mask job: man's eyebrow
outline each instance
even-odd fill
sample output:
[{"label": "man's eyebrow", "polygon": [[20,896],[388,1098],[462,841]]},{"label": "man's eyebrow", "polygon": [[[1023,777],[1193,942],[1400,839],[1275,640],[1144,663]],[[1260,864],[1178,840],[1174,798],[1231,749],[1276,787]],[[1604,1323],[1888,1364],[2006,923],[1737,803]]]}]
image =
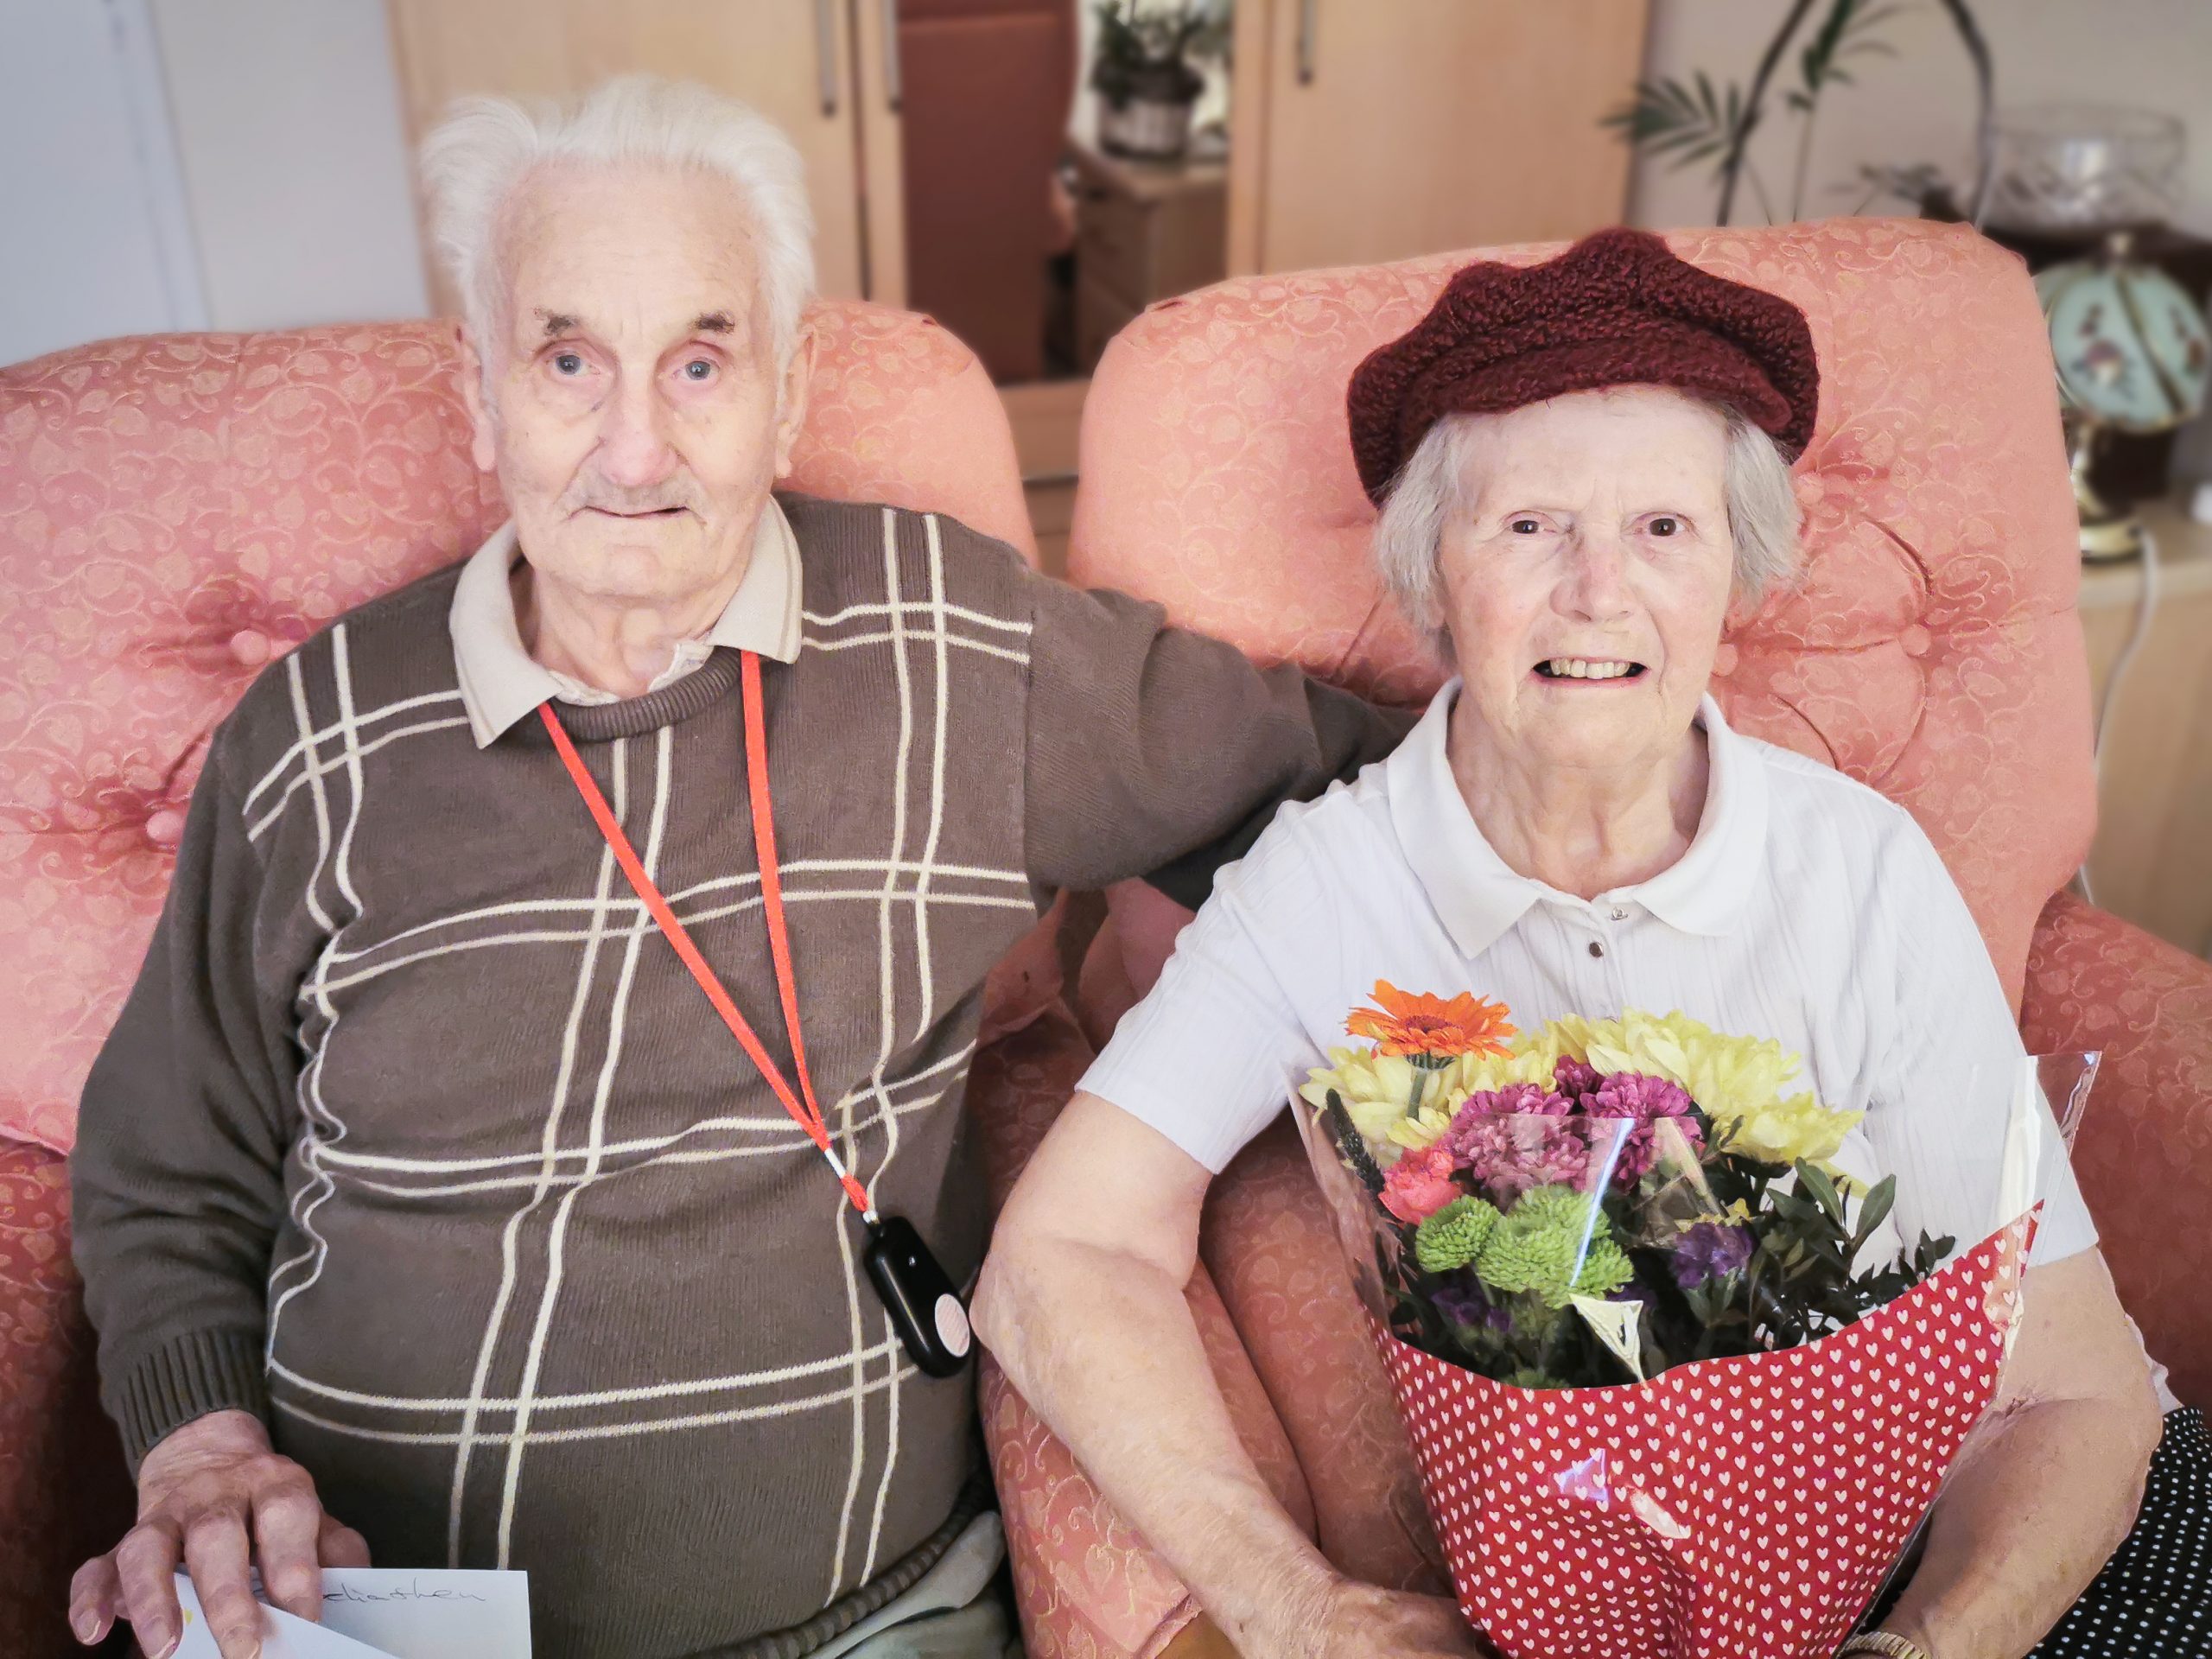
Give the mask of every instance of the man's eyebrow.
[{"label": "man's eyebrow", "polygon": [[572,315],[549,311],[540,308],[535,313],[542,322],[543,336],[550,339],[575,330],[578,326],[577,319]]},{"label": "man's eyebrow", "polygon": [[725,311],[715,311],[702,314],[695,319],[692,326],[694,333],[707,333],[728,334],[734,331],[735,324],[730,314]]}]

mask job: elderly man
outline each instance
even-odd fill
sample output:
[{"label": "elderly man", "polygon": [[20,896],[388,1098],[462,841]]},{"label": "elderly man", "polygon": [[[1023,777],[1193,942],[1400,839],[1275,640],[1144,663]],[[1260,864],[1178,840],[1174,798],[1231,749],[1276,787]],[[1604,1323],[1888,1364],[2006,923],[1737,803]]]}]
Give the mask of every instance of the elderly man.
[{"label": "elderly man", "polygon": [[1040,579],[1006,549],[938,516],[774,494],[807,404],[810,230],[796,152],[753,113],[696,89],[633,79],[543,121],[499,101],[465,107],[426,146],[439,238],[460,284],[475,462],[499,475],[514,518],[468,561],[350,613],[261,678],[215,737],[146,966],[87,1086],[74,1172],[78,1243],[107,1401],[138,1471],[139,1523],[77,1578],[71,1618],[88,1642],[124,1616],[156,1656],[181,1637],[172,1572],[188,1567],[227,1659],[256,1652],[249,1560],[279,1605],[312,1615],[327,1564],[526,1567],[541,1654],[801,1654],[838,1642],[937,1567],[939,1587],[987,1580],[998,1560],[973,1451],[963,1319],[943,1293],[976,1268],[986,1220],[959,1108],[986,976],[1057,887],[1090,887],[1199,855],[1287,795],[1310,795],[1391,745],[1402,723],[1161,623],[1155,609]]}]

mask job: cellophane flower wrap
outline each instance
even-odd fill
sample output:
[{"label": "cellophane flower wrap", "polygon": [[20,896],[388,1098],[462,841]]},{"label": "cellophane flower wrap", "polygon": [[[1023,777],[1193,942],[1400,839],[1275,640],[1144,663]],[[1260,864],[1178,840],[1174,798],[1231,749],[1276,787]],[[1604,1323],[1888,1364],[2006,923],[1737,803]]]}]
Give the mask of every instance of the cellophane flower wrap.
[{"label": "cellophane flower wrap", "polygon": [[1796,1080],[1800,1062],[1775,1042],[1717,1032],[1681,1014],[1560,1020],[1523,1034],[1495,1002],[1402,993],[1385,982],[1346,1027],[1365,1046],[1339,1049],[1295,1091],[1300,1127],[1398,1400],[1463,1612],[1506,1659],[1778,1659],[1831,1654],[1882,1586],[1967,1437],[1993,1399],[2018,1318],[2021,1266],[2055,1138],[2038,1133],[2033,1063],[2024,1068],[1989,1236],[1947,1263],[1955,1240],[1921,1238],[1885,1262],[1863,1260],[1894,1202],[1893,1181],[1856,1185],[1832,1162],[1861,1115],[1822,1108]]}]

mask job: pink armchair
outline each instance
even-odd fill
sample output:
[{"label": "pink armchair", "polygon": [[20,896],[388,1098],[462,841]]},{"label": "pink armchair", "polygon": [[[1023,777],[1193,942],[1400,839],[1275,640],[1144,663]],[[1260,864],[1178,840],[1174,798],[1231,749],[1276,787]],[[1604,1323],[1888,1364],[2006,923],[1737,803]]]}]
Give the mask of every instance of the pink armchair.
[{"label": "pink armchair", "polygon": [[[503,516],[496,489],[469,466],[450,327],[409,324],[257,335],[154,338],[98,344],[0,371],[0,1656],[38,1659],[76,1650],[64,1625],[65,1589],[73,1565],[117,1536],[131,1504],[118,1446],[95,1400],[91,1340],[69,1259],[67,1166],[83,1077],[130,984],[167,887],[173,849],[208,734],[257,671],[340,612],[473,549]],[[968,350],[925,319],[861,305],[818,308],[823,348],[794,482],[802,491],[939,509],[1034,555],[1009,429],[989,381]],[[1048,926],[999,970],[986,1037],[1018,1027],[1057,1000],[1059,974]]]},{"label": "pink armchair", "polygon": [[[2017,259],[1961,227],[1846,220],[1675,238],[1685,257],[1786,295],[1807,311],[1825,370],[1819,428],[1795,475],[1808,522],[1808,576],[1723,647],[1715,687],[1735,724],[1844,769],[1909,806],[1948,861],[2037,1050],[2102,1048],[2107,1057],[2075,1157],[2122,1294],[2185,1402],[2212,1402],[2212,969],[2063,893],[2094,827],[2087,668],[2074,603],[2078,569],[2049,354],[2031,288]],[[1391,701],[1423,701],[1440,677],[1380,593],[1365,554],[1372,512],[1357,487],[1345,438],[1344,382],[1364,353],[1413,324],[1466,253],[1369,269],[1239,281],[1153,308],[1110,346],[1088,397],[1070,567],[1077,582],[1126,588],[1164,602],[1173,620]],[[1216,1185],[1192,1296],[1248,1444],[1327,1554],[1371,1581],[1437,1586],[1404,1443],[1295,1145],[1278,1125]],[[1032,1655],[1198,1654],[1218,1643],[1171,1572],[1136,1541],[1002,1381],[984,1397]],[[1156,973],[1182,918],[1152,894],[1124,890],[1084,968],[1079,1014],[1092,1045]],[[1000,1146],[1001,1179],[1009,1179],[1079,1068],[1065,1056],[1031,1071],[1019,1129]],[[1530,262],[1555,250],[1523,246],[1488,256]]]}]

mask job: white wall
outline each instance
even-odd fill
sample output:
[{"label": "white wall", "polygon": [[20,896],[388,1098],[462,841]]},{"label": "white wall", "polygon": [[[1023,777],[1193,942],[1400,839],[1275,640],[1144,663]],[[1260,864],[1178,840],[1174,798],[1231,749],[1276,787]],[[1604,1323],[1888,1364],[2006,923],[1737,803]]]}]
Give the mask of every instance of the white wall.
[{"label": "white wall", "polygon": [[210,325],[219,329],[255,329],[340,321],[422,316],[428,303],[385,0],[152,0],[203,274]]},{"label": "white wall", "polygon": [[16,362],[97,337],[207,327],[188,208],[174,150],[152,32],[143,0],[0,0],[0,364]]},{"label": "white wall", "polygon": [[[1977,0],[1973,9],[1993,51],[1999,107],[2065,99],[2132,105],[2180,116],[2190,130],[2181,225],[2212,235],[2212,0]],[[1851,212],[1866,193],[1855,181],[1861,164],[1935,162],[1963,188],[1972,179],[1974,88],[1969,63],[1948,20],[1933,0],[1919,0],[1880,32],[1900,55],[1854,64],[1855,86],[1833,87],[1825,94],[1814,142],[1802,217]],[[1748,85],[1761,49],[1788,10],[1784,0],[1653,0],[1645,73],[1688,79],[1697,71]],[[1630,194],[1631,220],[1655,229],[1710,225],[1719,197],[1707,167],[1671,172],[1657,159],[1638,157]],[[1799,126],[1775,94],[1751,153],[1774,195],[1777,218],[1787,218]],[[1759,222],[1758,203],[1740,189],[1736,221]],[[1795,80],[1794,49],[1775,80],[1783,89]],[[1909,211],[1893,199],[1868,211]]]}]

